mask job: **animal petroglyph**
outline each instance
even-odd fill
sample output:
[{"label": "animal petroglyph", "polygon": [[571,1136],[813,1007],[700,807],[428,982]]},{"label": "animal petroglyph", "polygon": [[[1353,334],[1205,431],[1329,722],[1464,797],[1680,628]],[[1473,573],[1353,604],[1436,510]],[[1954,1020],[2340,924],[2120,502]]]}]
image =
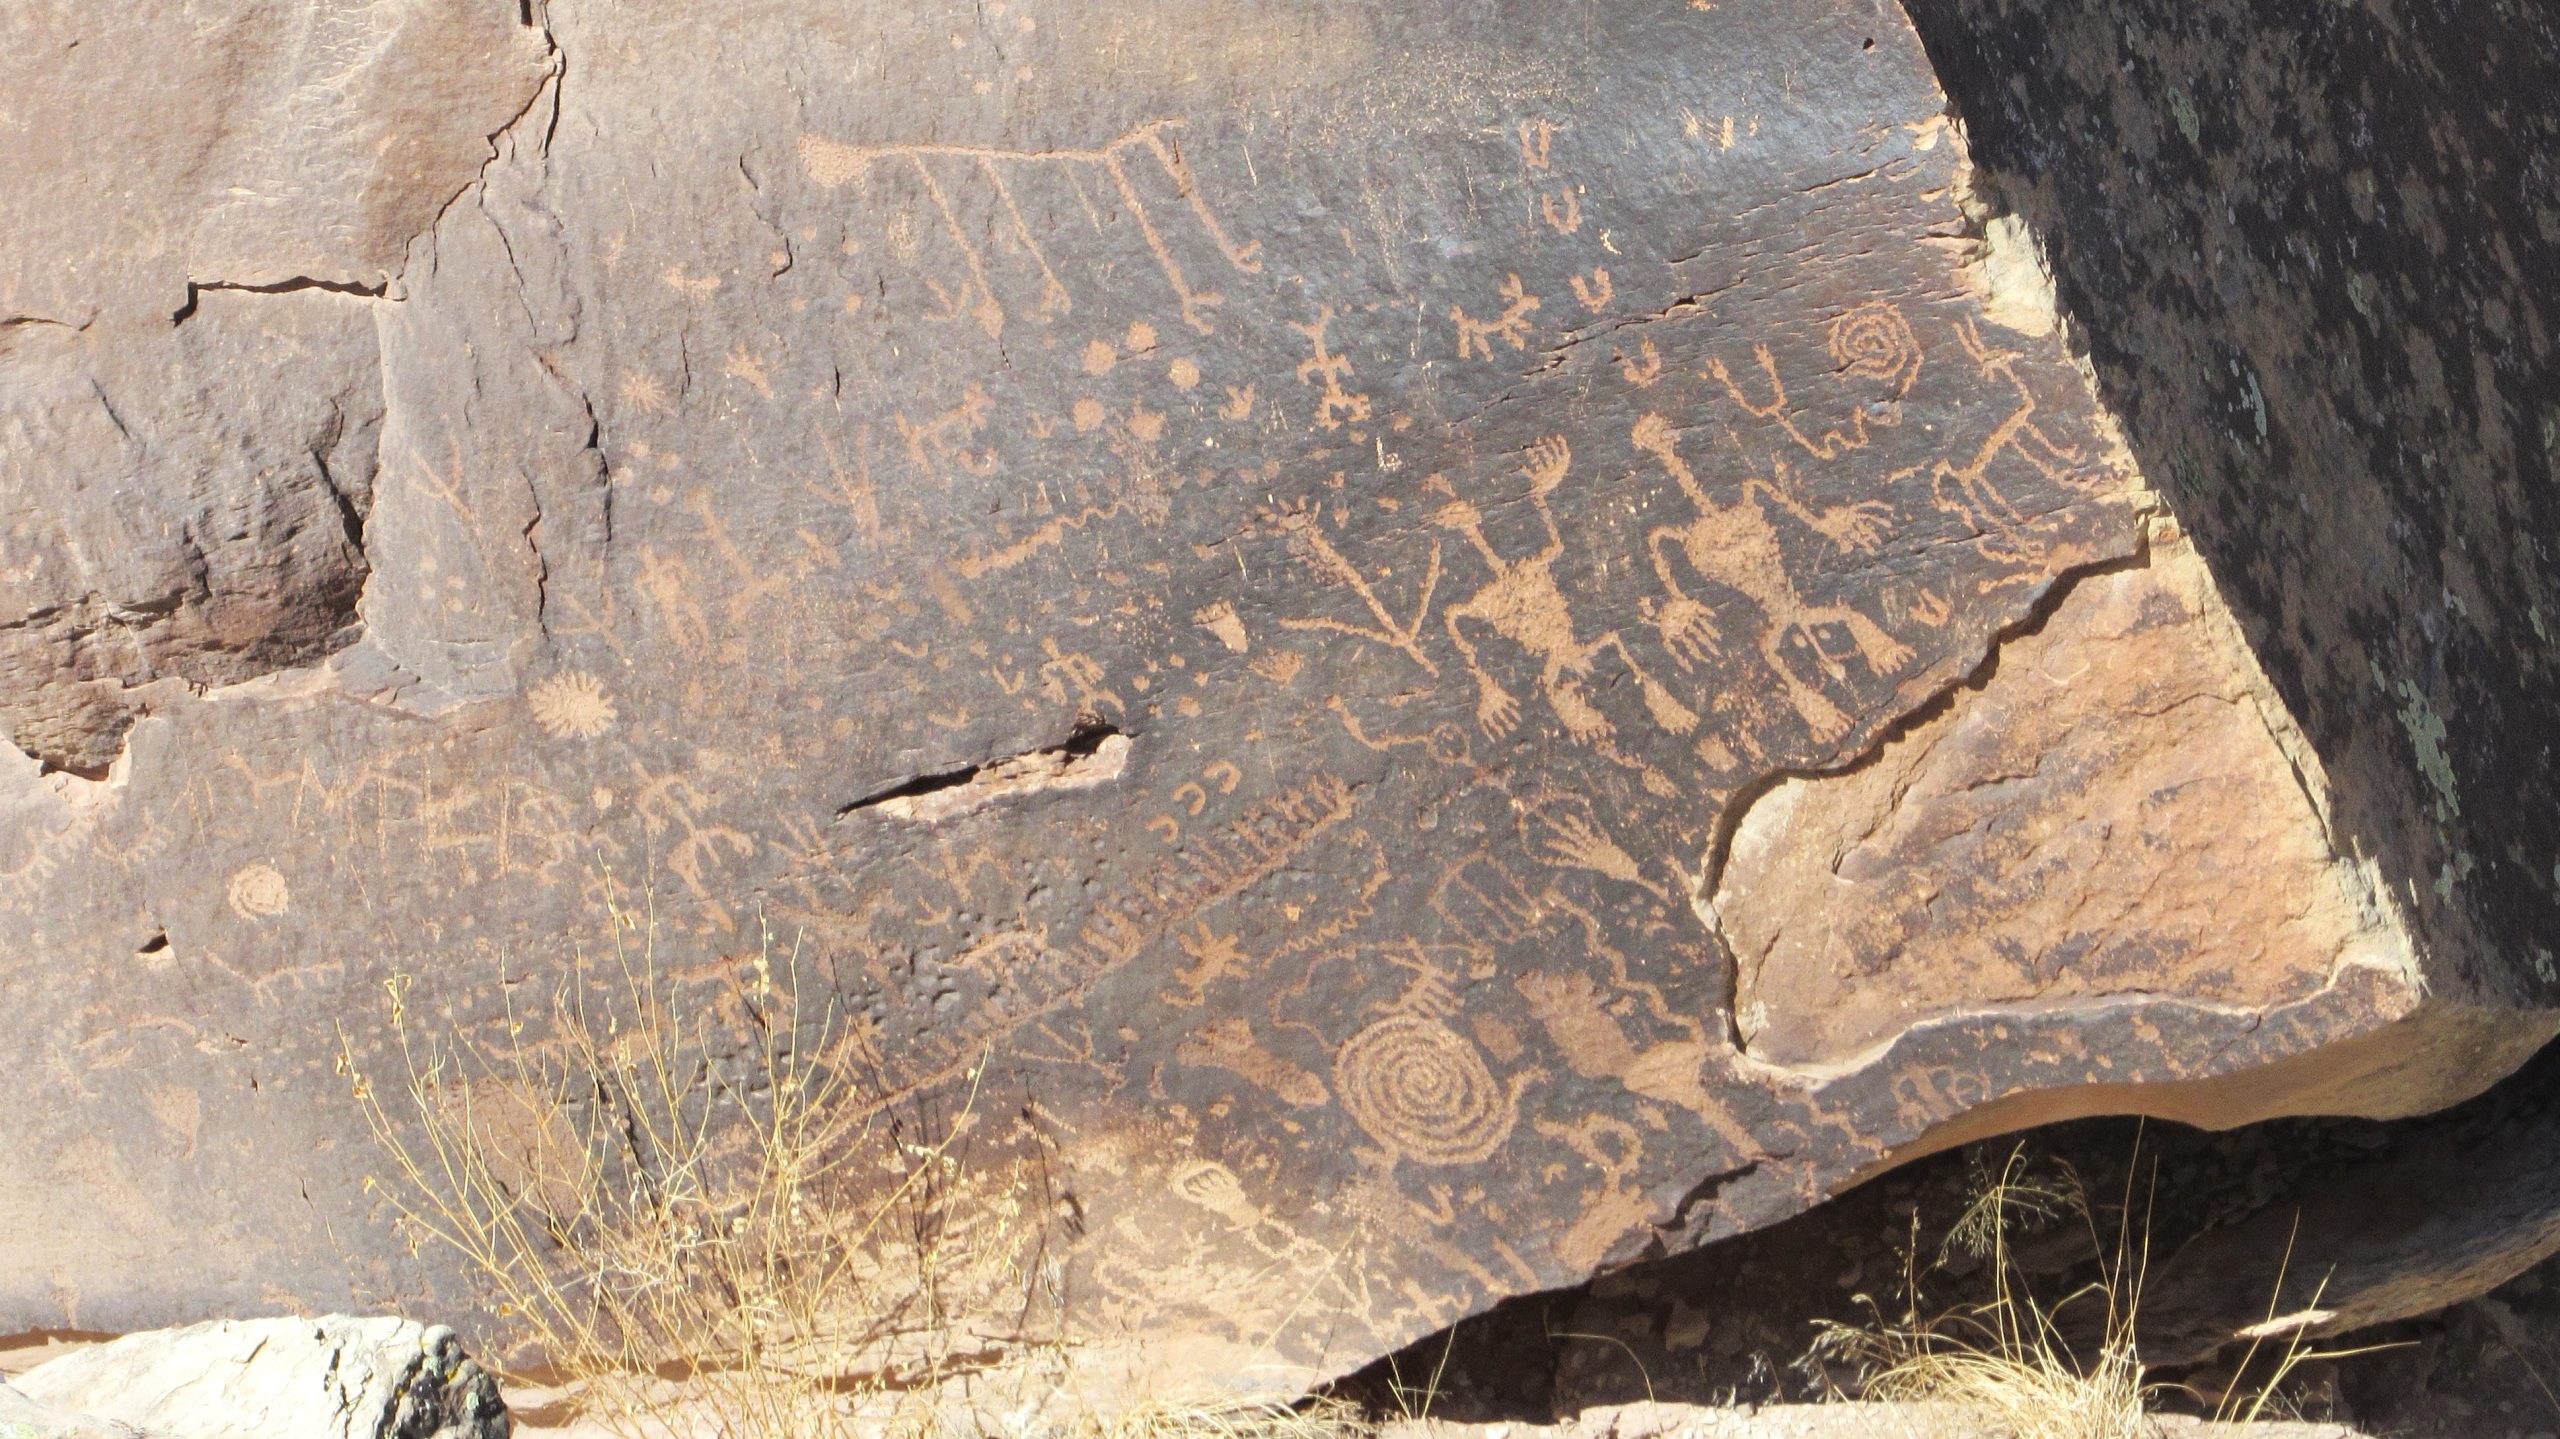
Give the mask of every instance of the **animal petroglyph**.
[{"label": "animal petroglyph", "polygon": [[1671,1041],[1639,1049],[1628,1037],[1619,1019],[1608,1011],[1595,979],[1585,973],[1536,971],[1518,976],[1515,985],[1574,1072],[1585,1077],[1615,1080],[1636,1094],[1669,1103],[1693,1114],[1740,1156],[1757,1152],[1752,1137],[1709,1087],[1710,1066],[1719,1055],[1707,1040],[1694,1038]]},{"label": "animal petroglyph", "polygon": [[2017,398],[2016,406],[1962,464],[1940,459],[1932,468],[1933,499],[1940,510],[1956,515],[1979,532],[1993,532],[2019,525],[2026,518],[2007,498],[1990,476],[1991,467],[2005,456],[2015,457],[2046,481],[2071,484],[2084,464],[2082,451],[2056,441],[2037,424],[2038,399],[2017,372],[2018,352],[1988,346],[1970,317],[1957,322],[1958,340],[1983,377],[2008,386]]},{"label": "animal petroglyph", "polygon": [[1267,1050],[1256,1037],[1249,1022],[1238,1016],[1209,1022],[1183,1041],[1176,1052],[1182,1063],[1227,1069],[1295,1107],[1325,1106],[1330,1097],[1322,1079],[1306,1069]]},{"label": "animal petroglyph", "polygon": [[1039,230],[1024,213],[1017,190],[1024,172],[1045,167],[1095,172],[1106,179],[1135,226],[1188,326],[1205,335],[1215,329],[1207,313],[1224,300],[1221,292],[1201,287],[1186,273],[1157,217],[1150,211],[1130,170],[1132,156],[1144,156],[1187,205],[1195,225],[1238,274],[1259,274],[1258,242],[1239,243],[1226,232],[1172,134],[1183,121],[1168,117],[1147,122],[1098,147],[1020,150],[968,145],[916,143],[858,146],[815,135],[802,135],[797,151],[810,180],[830,191],[863,180],[884,163],[910,170],[941,220],[945,235],[961,256],[967,278],[963,292],[950,296],[941,319],[972,317],[991,338],[1000,336],[1009,312],[991,277],[987,241],[972,232],[954,206],[953,188],[966,182],[988,186],[1013,243],[1032,260],[1041,280],[1036,312],[1048,318],[1069,313],[1075,300]]},{"label": "animal petroglyph", "polygon": [[1782,487],[1784,468],[1772,467],[1777,480],[1746,477],[1739,500],[1723,505],[1710,496],[1678,452],[1676,431],[1661,415],[1648,413],[1633,426],[1632,443],[1658,460],[1690,501],[1698,517],[1687,525],[1654,530],[1646,540],[1654,569],[1669,598],[1656,607],[1653,618],[1666,644],[1685,667],[1714,653],[1718,644],[1708,608],[1684,587],[1669,554],[1676,549],[1695,573],[1748,599],[1764,613],[1758,650],[1785,689],[1787,697],[1817,739],[1831,739],[1846,731],[1852,721],[1816,684],[1799,674],[1785,644],[1789,631],[1801,629],[1827,675],[1840,679],[1839,661],[1823,650],[1816,626],[1829,623],[1846,629],[1870,671],[1882,677],[1893,673],[1910,660],[1912,651],[1848,604],[1817,604],[1804,598],[1790,574],[1778,532],[1765,507],[1772,504],[1845,550],[1874,551],[1891,513],[1881,502],[1859,502],[1817,511],[1800,503]]}]

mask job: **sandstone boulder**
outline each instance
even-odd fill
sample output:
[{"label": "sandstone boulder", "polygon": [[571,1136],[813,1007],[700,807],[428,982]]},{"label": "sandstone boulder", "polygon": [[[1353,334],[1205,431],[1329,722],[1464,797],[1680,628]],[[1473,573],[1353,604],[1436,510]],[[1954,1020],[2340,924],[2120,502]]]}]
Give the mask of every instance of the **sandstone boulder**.
[{"label": "sandstone boulder", "polygon": [[[1918,34],[1873,5],[1311,6],[424,0],[98,8],[51,0],[12,16],[9,261],[0,300],[0,868],[0,1044],[39,1091],[0,1189],[0,1324],[129,1327],[286,1302],[463,1292],[395,1237],[339,1061],[393,1069],[384,986],[444,1032],[506,1039],[620,906],[652,913],[684,1012],[743,1031],[772,932],[858,1052],[861,1111],[1037,1162],[1013,1235],[1082,1357],[1126,1349],[1241,1383],[1303,1384],[1516,1294],[1776,1221],[1911,1155],[2038,1118],[2121,1109],[2226,1125],[2281,1112],[2419,1113],[2489,1084],[2560,1025],[2528,950],[2412,896],[2392,798],[2441,766],[2440,694],[2404,678],[2411,751],[2356,747],[2346,799],[2258,613],[2225,613],[2214,542],[2197,557],[2065,339],[2032,227],[1990,209]],[[179,51],[207,83],[119,73],[105,56]]]},{"label": "sandstone boulder", "polygon": [[[85,1416],[61,1435],[143,1433],[154,1439],[494,1439],[506,1439],[512,1426],[495,1380],[467,1357],[452,1330],[394,1318],[332,1316],[315,1319],[230,1320],[135,1334],[41,1364],[16,1380],[22,1398],[59,1412]],[[0,1403],[12,1402],[0,1385]]]},{"label": "sandstone boulder", "polygon": [[0,1435],[10,1439],[140,1439],[140,1432],[128,1425],[64,1412],[36,1401],[17,1391],[6,1380],[0,1380]]}]

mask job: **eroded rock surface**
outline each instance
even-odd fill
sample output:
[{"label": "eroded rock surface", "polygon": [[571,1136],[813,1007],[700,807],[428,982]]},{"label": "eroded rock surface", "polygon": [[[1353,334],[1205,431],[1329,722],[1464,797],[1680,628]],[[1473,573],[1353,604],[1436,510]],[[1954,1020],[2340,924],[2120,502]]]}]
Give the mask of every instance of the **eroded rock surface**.
[{"label": "eroded rock surface", "polygon": [[[37,78],[10,117],[73,200],[29,228],[0,359],[7,594],[0,746],[0,1038],[42,1089],[0,1190],[0,1324],[137,1325],[249,1305],[451,1285],[392,1238],[337,1056],[396,1065],[367,1017],[395,977],[436,1026],[492,1037],[642,888],[687,1010],[740,1025],[765,923],[855,1027],[870,1111],[941,1123],[969,1106],[983,1144],[1041,1156],[1040,1295],[1091,1354],[1136,1335],[1164,1362],[1273,1385],[1336,1372],[1503,1297],[1775,1220],[1898,1158],[2034,1112],[2420,1110],[2481,1085],[2550,1031],[2552,1016],[2408,943],[2326,836],[2318,757],[2284,751],[2245,654],[2210,642],[2211,586],[2146,557],[2158,507],[2064,344],[2019,227],[1987,224],[1926,58],[1900,15],[1864,5],[1254,9],[1200,0],[1113,5],[298,4],[193,20],[226,81],[168,109],[61,79],[168,12],[50,5],[9,23],[85,43],[10,52]],[[1789,813],[1875,814],[1879,774],[1929,794],[1870,867],[1940,866],[1963,923],[1919,937],[1902,879],[1861,891],[1846,950],[1795,909],[1838,825],[1718,862],[1729,827],[1778,831],[1771,781],[1837,771]],[[2230,803],[2176,790],[2238,786],[2276,880],[2208,920],[2239,836],[2183,833]],[[1961,798],[2006,752],[2107,791],[2110,829],[2075,828],[2061,783],[2007,782],[2005,809]],[[2027,651],[1929,717],[2008,640]],[[125,151],[84,150],[106,105]]]}]

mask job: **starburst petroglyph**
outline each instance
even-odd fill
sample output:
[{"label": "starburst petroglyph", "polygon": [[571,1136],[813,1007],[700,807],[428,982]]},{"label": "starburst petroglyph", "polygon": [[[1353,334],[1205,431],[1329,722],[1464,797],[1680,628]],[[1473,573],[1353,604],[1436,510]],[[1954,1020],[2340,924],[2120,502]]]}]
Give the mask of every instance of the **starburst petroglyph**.
[{"label": "starburst petroglyph", "polygon": [[566,672],[547,679],[528,693],[528,704],[537,723],[554,738],[595,739],[610,730],[618,720],[617,709],[596,678],[580,672]]}]

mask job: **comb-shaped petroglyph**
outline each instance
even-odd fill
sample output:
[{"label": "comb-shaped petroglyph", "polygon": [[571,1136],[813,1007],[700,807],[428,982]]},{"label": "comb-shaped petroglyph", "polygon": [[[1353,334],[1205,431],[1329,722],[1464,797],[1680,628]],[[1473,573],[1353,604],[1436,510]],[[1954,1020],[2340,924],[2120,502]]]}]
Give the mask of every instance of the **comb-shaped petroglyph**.
[{"label": "comb-shaped petroglyph", "polygon": [[1152,168],[1154,178],[1170,186],[1189,219],[1233,271],[1247,276],[1260,273],[1259,243],[1233,239],[1213,209],[1179,144],[1180,118],[1161,118],[1136,126],[1103,145],[1039,150],[919,142],[855,145],[809,133],[797,141],[797,152],[807,177],[826,191],[857,185],[882,166],[899,167],[919,183],[966,274],[965,286],[948,296],[944,319],[968,317],[992,339],[1000,336],[1012,311],[993,276],[987,239],[972,230],[954,204],[957,188],[983,185],[998,208],[1008,239],[1035,265],[1040,282],[1032,311],[1052,317],[1071,312],[1076,301],[1052,254],[1057,238],[1043,233],[1025,213],[1017,192],[1026,172],[1048,169],[1088,172],[1101,181],[1138,232],[1184,323],[1203,335],[1214,332],[1210,311],[1224,300],[1221,292],[1196,284],[1170,242],[1163,217],[1151,208],[1132,173],[1133,158]]}]

